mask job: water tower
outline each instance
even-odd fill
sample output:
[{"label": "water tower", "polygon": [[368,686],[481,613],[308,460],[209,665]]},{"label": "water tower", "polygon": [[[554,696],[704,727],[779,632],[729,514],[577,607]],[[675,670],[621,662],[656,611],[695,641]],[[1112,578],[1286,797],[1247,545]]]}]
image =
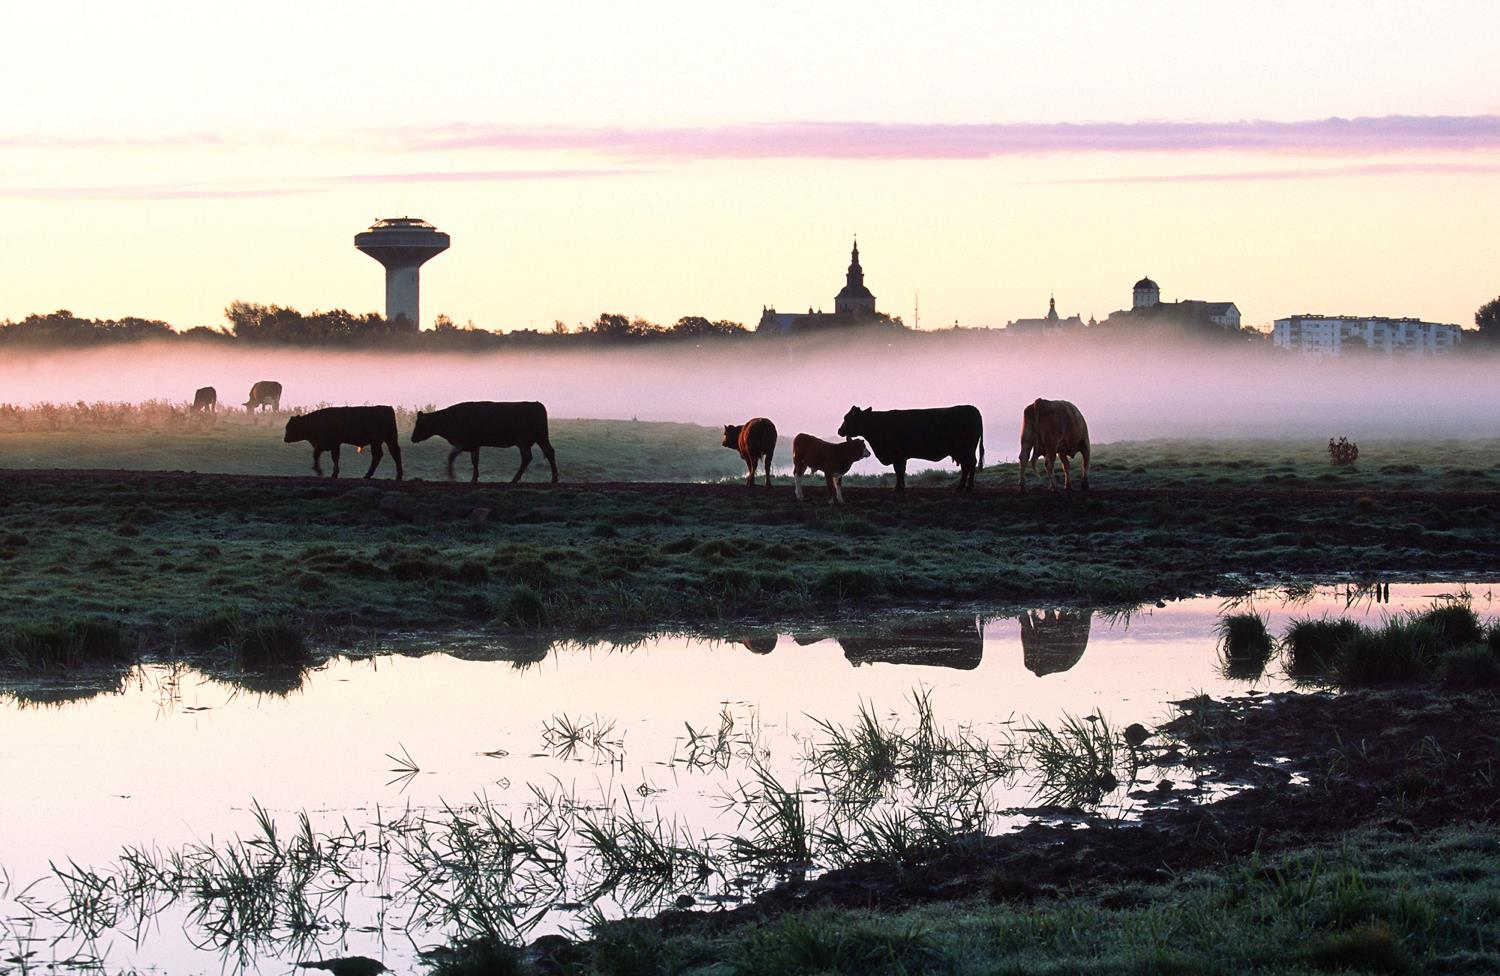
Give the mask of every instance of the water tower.
[{"label": "water tower", "polygon": [[450,246],[450,237],[423,220],[409,217],[380,219],[366,231],[355,236],[354,242],[357,249],[378,261],[386,268],[386,319],[392,322],[404,316],[412,330],[420,328],[419,301],[419,269],[421,265]]}]

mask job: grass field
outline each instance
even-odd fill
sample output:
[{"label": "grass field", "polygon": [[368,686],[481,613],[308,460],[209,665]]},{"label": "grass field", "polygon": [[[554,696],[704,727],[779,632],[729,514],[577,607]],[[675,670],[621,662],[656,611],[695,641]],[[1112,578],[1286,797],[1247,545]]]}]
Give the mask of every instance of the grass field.
[{"label": "grass field", "polygon": [[742,486],[738,456],[718,445],[718,431],[687,424],[556,420],[553,429],[565,485],[549,486],[541,463],[518,488],[503,483],[514,470],[514,450],[489,450],[479,486],[446,483],[441,442],[407,447],[408,481],[361,480],[365,457],[347,456],[344,480],[308,478],[309,447],[282,443],[280,419],[224,415],[209,429],[194,428],[173,410],[147,408],[12,413],[13,431],[0,439],[0,627],[63,627],[64,636],[31,633],[25,640],[79,643],[75,628],[101,622],[118,629],[125,649],[167,651],[215,628],[203,622],[236,614],[250,633],[270,621],[317,640],[398,629],[491,626],[513,629],[704,626],[838,609],[1024,601],[1123,604],[1296,577],[1500,573],[1500,442],[1366,444],[1355,468],[1333,468],[1320,444],[1253,442],[1103,444],[1089,493],[1016,492],[1014,465],[991,465],[970,498],[944,491],[956,475],[940,470],[919,476],[907,498],[895,497],[886,478],[850,479],[849,504],[832,510],[815,490],[799,505],[783,479],[770,491]]}]

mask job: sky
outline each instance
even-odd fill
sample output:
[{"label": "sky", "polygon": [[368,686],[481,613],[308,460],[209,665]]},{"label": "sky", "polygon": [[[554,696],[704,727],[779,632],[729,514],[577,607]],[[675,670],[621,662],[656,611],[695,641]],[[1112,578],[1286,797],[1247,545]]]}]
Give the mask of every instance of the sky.
[{"label": "sky", "polygon": [[1104,315],[1129,304],[1131,283],[1149,273],[1168,299],[1236,301],[1248,325],[1299,312],[1405,316],[1471,325],[1474,308],[1500,293],[1500,82],[1492,59],[1500,6],[1491,2],[1037,3],[501,3],[69,3],[1,6],[0,210],[9,227],[0,268],[0,320],[63,308],[91,317],[148,316],[183,327],[220,324],[231,300],[379,312],[384,302],[381,267],[352,248],[352,236],[382,216],[419,215],[452,235],[453,246],[422,269],[422,314],[504,329],[583,323],[608,310],[668,323],[685,314],[754,323],[762,307],[832,309],[855,233],[878,308],[925,327],[993,325],[1043,313],[1053,293],[1063,314]]}]

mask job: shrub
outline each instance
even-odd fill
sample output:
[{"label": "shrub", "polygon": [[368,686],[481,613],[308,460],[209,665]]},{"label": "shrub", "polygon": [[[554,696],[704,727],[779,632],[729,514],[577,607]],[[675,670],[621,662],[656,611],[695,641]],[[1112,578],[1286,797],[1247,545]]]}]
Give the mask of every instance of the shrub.
[{"label": "shrub", "polygon": [[1441,674],[1443,685],[1451,689],[1493,688],[1500,687],[1500,661],[1486,644],[1476,643],[1459,648],[1444,656],[1442,663]]},{"label": "shrub", "polygon": [[814,591],[820,598],[839,600],[858,600],[878,595],[884,591],[884,584],[877,575],[865,569],[856,567],[837,567],[825,570],[817,579],[814,585]]},{"label": "shrub", "polygon": [[117,622],[98,618],[65,621],[58,617],[50,622],[15,625],[0,633],[0,665],[36,669],[73,667],[106,661],[114,661],[125,657],[126,651],[121,628]]},{"label": "shrub", "polygon": [[1299,619],[1293,621],[1286,632],[1284,643],[1287,650],[1287,671],[1295,677],[1307,677],[1330,671],[1340,647],[1354,637],[1361,630],[1358,624],[1346,618],[1325,619]]},{"label": "shrub", "polygon": [[540,627],[546,619],[547,611],[540,595],[529,586],[521,585],[512,590],[504,612],[504,622],[513,626],[528,627]]},{"label": "shrub", "polygon": [[1419,615],[1417,619],[1432,626],[1437,636],[1440,649],[1451,649],[1481,642],[1486,638],[1477,615],[1466,603],[1459,600],[1446,600],[1436,604],[1430,609]]},{"label": "shrub", "polygon": [[1334,662],[1334,670],[1338,683],[1348,686],[1364,687],[1420,679],[1426,676],[1436,660],[1437,635],[1430,624],[1411,618],[1390,619],[1380,630],[1360,629],[1354,637],[1341,646]]},{"label": "shrub", "polygon": [[1340,467],[1351,467],[1356,463],[1359,453],[1358,446],[1344,437],[1339,437],[1337,441],[1330,439],[1327,450],[1330,458],[1330,463]]}]

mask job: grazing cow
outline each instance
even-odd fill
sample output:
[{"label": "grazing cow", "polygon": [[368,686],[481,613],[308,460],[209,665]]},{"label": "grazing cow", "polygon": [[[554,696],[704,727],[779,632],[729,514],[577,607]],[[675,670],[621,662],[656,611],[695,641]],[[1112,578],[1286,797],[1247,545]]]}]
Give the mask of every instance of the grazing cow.
[{"label": "grazing cow", "polygon": [[736,450],[748,466],[747,486],[754,486],[757,463],[764,458],[765,486],[771,488],[770,469],[778,434],[773,423],[765,418],[754,418],[742,425],[725,425],[722,443],[723,447]]},{"label": "grazing cow", "polygon": [[970,404],[943,408],[877,411],[851,407],[838,431],[842,437],[864,436],[880,463],[894,466],[897,492],[904,491],[907,460],[914,458],[935,461],[950,457],[961,466],[961,476],[957,487],[959,491],[972,491],[976,467],[982,468],[984,459],[983,422],[979,410]]},{"label": "grazing cow", "polygon": [[280,383],[275,381],[257,381],[251,388],[248,399],[245,404],[247,411],[253,413],[263,406],[269,406],[273,412],[278,411],[283,388]]},{"label": "grazing cow", "polygon": [[1055,490],[1054,469],[1055,460],[1061,456],[1066,489],[1071,488],[1069,461],[1073,455],[1082,453],[1082,469],[1081,490],[1087,490],[1090,459],[1090,442],[1085,418],[1073,403],[1067,401],[1038,399],[1024,409],[1020,448],[1019,485],[1024,489],[1028,464],[1035,473],[1036,460],[1045,458],[1049,490]]},{"label": "grazing cow", "polygon": [[361,449],[368,446],[371,450],[371,464],[364,477],[371,478],[383,457],[382,447],[388,447],[396,465],[396,480],[403,480],[403,471],[394,410],[389,405],[327,407],[287,419],[284,442],[309,441],[314,449],[314,471],[321,477],[321,456],[325,450],[330,452],[333,463],[332,478],[339,478],[340,445],[349,444]]},{"label": "grazing cow", "polygon": [[217,396],[215,388],[210,386],[197,389],[191,409],[191,413],[199,413],[216,412]]},{"label": "grazing cow", "polygon": [[471,453],[474,483],[479,482],[479,448],[484,447],[518,447],[521,464],[510,483],[518,482],[533,460],[532,445],[538,445],[551,468],[551,482],[557,484],[558,474],[554,451],[548,436],[548,420],[545,406],[538,402],[502,402],[478,401],[461,403],[429,413],[418,412],[411,437],[412,442],[419,443],[433,436],[444,437],[452,446],[448,456],[447,468],[449,480],[454,478],[454,460],[462,451]]},{"label": "grazing cow", "polygon": [[864,441],[856,438],[839,443],[830,443],[807,433],[799,433],[794,437],[792,450],[795,493],[797,500],[803,500],[803,494],[800,479],[805,470],[823,471],[826,481],[830,505],[844,502],[841,488],[843,475],[859,460],[870,456],[870,450]]}]

